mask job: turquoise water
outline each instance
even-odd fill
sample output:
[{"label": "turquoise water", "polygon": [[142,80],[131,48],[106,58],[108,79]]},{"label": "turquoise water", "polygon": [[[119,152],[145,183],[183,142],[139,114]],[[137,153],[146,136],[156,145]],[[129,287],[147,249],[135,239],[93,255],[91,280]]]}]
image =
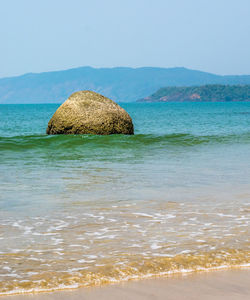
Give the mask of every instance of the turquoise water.
[{"label": "turquoise water", "polygon": [[134,122],[135,136],[116,135],[108,136],[49,136],[45,134],[47,123],[59,105],[0,105],[0,269],[0,294],[39,291],[99,284],[129,278],[142,278],[151,274],[159,275],[165,273],[245,265],[249,264],[250,162],[250,103],[135,103],[121,105],[129,112]]}]

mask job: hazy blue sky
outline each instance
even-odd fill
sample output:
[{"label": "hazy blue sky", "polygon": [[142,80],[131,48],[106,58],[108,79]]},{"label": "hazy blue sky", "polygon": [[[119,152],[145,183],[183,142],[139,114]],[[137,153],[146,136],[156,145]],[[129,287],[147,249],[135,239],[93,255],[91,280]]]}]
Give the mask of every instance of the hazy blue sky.
[{"label": "hazy blue sky", "polygon": [[0,0],[0,36],[1,40],[0,55],[0,77],[16,75],[29,72],[38,72],[64,69],[81,66],[107,67],[120,66],[138,67],[143,66],[173,67],[180,66],[207,71],[220,74],[250,74],[250,0],[83,0]]}]

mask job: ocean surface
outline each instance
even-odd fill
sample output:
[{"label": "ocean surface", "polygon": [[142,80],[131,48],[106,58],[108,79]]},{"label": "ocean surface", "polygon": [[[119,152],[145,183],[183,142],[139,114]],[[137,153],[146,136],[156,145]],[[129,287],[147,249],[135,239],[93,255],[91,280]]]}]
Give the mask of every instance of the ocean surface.
[{"label": "ocean surface", "polygon": [[136,278],[229,268],[250,267],[249,227],[250,215],[250,103],[137,103],[121,105],[128,111],[134,121],[135,136],[116,135],[108,136],[49,136],[45,134],[47,123],[59,105],[0,105],[0,295],[30,292],[48,291],[86,286],[92,286]]}]

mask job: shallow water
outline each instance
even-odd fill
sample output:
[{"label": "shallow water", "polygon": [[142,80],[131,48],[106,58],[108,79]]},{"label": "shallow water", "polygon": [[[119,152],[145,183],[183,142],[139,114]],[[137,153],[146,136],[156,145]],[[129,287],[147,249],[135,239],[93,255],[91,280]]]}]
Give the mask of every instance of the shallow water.
[{"label": "shallow water", "polygon": [[158,103],[152,104],[122,104],[134,120],[135,136],[45,136],[46,125],[58,105],[0,105],[0,114],[0,294],[6,294],[94,285],[133,278],[142,278],[147,276],[242,266],[249,265],[250,175],[250,103]]}]

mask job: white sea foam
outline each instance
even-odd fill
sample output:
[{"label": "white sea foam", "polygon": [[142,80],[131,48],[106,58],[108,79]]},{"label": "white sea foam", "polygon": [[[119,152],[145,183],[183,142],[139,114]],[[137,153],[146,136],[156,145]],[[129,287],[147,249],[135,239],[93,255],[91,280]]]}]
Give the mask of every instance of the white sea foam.
[{"label": "white sea foam", "polygon": [[163,247],[157,244],[158,243],[154,243],[151,245],[151,249],[155,250],[156,249],[162,248]]},{"label": "white sea foam", "polygon": [[153,218],[153,215],[150,215],[146,213],[132,213],[135,215],[145,217]]}]

